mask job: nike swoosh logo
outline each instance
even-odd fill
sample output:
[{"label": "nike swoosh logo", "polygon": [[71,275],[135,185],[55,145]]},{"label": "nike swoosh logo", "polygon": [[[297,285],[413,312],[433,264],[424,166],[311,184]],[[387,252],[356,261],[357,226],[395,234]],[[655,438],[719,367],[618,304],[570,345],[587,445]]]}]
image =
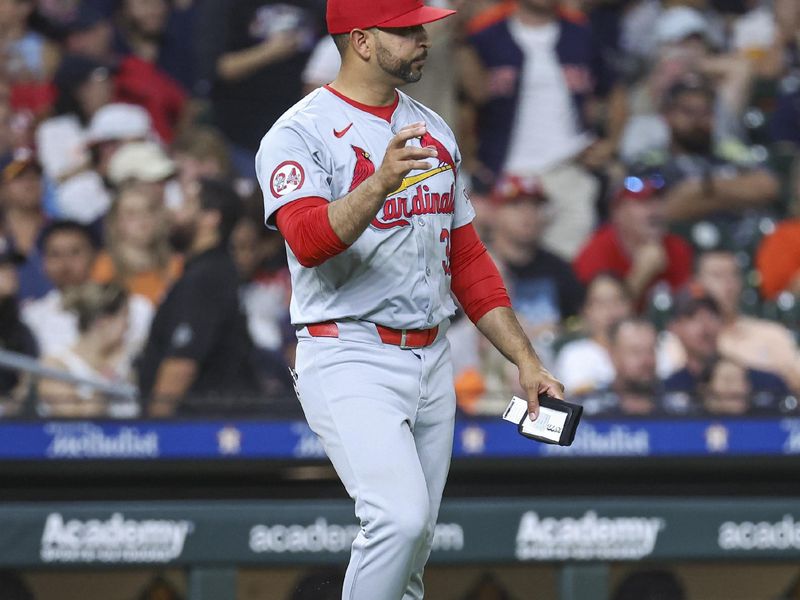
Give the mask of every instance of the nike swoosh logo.
[{"label": "nike swoosh logo", "polygon": [[336,131],[335,128],[333,132],[336,138],[341,138],[350,130],[353,125],[353,123],[349,125],[344,129],[340,131]]}]

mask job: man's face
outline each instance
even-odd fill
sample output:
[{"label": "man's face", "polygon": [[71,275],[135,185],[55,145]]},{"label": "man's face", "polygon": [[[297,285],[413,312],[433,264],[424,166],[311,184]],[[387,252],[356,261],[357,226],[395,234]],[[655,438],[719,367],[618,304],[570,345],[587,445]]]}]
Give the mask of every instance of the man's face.
[{"label": "man's face", "polygon": [[680,340],[689,357],[704,363],[709,361],[716,355],[718,338],[722,325],[720,316],[705,306],[696,309],[693,314],[677,317],[671,326],[672,331]]},{"label": "man's face", "polygon": [[592,336],[599,337],[607,335],[609,327],[614,323],[630,315],[632,311],[631,303],[624,291],[622,283],[609,277],[599,277],[589,287],[585,304],[584,315]]},{"label": "man's face", "polygon": [[57,289],[62,290],[85,283],[89,280],[94,259],[94,251],[92,245],[85,235],[76,231],[60,231],[50,235],[45,245],[44,250],[43,262],[46,275]]},{"label": "man's face", "polygon": [[430,45],[428,35],[423,26],[386,29],[374,29],[376,57],[378,66],[387,74],[402,83],[414,83],[420,80]]},{"label": "man's face", "polygon": [[494,223],[495,235],[504,237],[508,241],[516,245],[523,245],[532,247],[536,246],[545,223],[544,209],[542,205],[534,201],[525,199],[519,199],[504,204],[496,211]]},{"label": "man's face", "polygon": [[624,237],[633,240],[638,244],[661,241],[666,232],[666,222],[665,205],[663,201],[656,198],[644,200],[622,199],[615,209],[614,219],[616,226],[624,232]]},{"label": "man's face", "polygon": [[727,414],[740,415],[746,413],[750,405],[751,389],[746,370],[742,367],[728,360],[721,360],[714,366],[705,396],[704,404],[707,410],[715,414]]},{"label": "man's face", "polygon": [[33,2],[30,0],[0,0],[0,27],[4,27],[18,26],[22,24],[27,20],[33,9]]},{"label": "man's face", "polygon": [[68,35],[65,41],[66,46],[69,52],[84,55],[99,60],[105,60],[111,51],[113,39],[113,29],[111,25],[108,21],[101,21],[86,30],[74,32]]},{"label": "man's face", "polygon": [[697,275],[698,281],[702,286],[716,301],[722,308],[725,313],[735,314],[738,307],[743,285],[741,271],[734,255],[726,252],[715,252],[704,255],[699,261]]},{"label": "man's face", "polygon": [[11,208],[16,208],[22,210],[34,210],[40,208],[41,204],[42,186],[41,177],[38,171],[31,167],[27,167],[23,172],[4,184],[4,192],[3,194],[6,205]]},{"label": "man's face", "polygon": [[124,11],[127,18],[137,32],[147,37],[154,38],[158,37],[163,31],[166,25],[168,14],[168,6],[165,0],[127,0],[124,5]]},{"label": "man's face", "polygon": [[681,94],[675,99],[674,103],[665,113],[666,119],[670,128],[673,142],[683,151],[694,154],[708,155],[712,148],[713,108],[711,100],[706,94],[701,92],[692,91]]},{"label": "man's face", "polygon": [[656,332],[653,326],[639,323],[625,323],[620,328],[612,345],[611,356],[617,375],[617,380],[625,389],[645,391],[654,389],[656,380]]},{"label": "man's face", "polygon": [[179,252],[185,252],[190,249],[197,233],[201,213],[200,196],[200,184],[196,183],[189,187],[182,203],[178,209],[172,212],[172,220],[169,238],[170,243],[175,250]]}]

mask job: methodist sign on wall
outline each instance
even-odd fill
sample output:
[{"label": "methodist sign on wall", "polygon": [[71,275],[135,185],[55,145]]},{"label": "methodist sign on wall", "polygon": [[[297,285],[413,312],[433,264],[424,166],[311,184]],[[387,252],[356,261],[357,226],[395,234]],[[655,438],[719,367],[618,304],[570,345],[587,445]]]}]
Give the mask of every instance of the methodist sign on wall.
[{"label": "methodist sign on wall", "polygon": [[[707,559],[800,559],[800,502],[762,498],[727,500],[678,499],[514,499],[446,500],[436,529],[431,560],[437,563],[491,562],[495,563]],[[0,567],[65,566],[110,566],[159,564],[276,565],[339,563],[346,561],[353,540],[360,530],[348,501],[265,501],[261,502],[188,502],[6,505],[0,508]]]}]

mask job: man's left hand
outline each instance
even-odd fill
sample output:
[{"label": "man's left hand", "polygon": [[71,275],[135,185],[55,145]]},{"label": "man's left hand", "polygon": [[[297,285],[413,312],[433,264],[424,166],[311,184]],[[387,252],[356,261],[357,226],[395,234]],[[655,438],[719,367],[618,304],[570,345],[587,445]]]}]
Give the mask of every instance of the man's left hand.
[{"label": "man's left hand", "polygon": [[540,364],[525,364],[520,366],[519,371],[520,384],[525,391],[527,396],[528,408],[531,420],[538,418],[539,410],[539,405],[538,398],[540,394],[545,394],[549,396],[563,401],[564,385],[559,381],[545,368]]}]

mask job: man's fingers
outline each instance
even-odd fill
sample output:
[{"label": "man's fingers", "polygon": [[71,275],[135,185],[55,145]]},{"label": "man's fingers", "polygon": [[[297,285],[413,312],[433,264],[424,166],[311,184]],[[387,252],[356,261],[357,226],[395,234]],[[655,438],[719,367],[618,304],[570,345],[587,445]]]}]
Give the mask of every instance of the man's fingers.
[{"label": "man's fingers", "polygon": [[538,397],[532,395],[527,399],[528,407],[529,417],[531,421],[535,421],[538,417],[539,411],[539,406]]},{"label": "man's fingers", "polygon": [[564,386],[560,384],[558,385],[552,385],[548,387],[547,392],[548,395],[559,400],[564,400]]},{"label": "man's fingers", "polygon": [[428,131],[424,123],[418,123],[406,127],[399,131],[395,137],[389,142],[389,149],[396,149],[403,148],[409,140],[423,135]]},{"label": "man's fingers", "polygon": [[416,170],[429,170],[432,168],[430,163],[422,161],[405,161],[402,163],[405,170],[406,168],[406,173]]},{"label": "man's fingers", "polygon": [[433,148],[428,147],[422,148],[418,148],[413,146],[411,147],[406,147],[397,151],[392,155],[391,159],[401,162],[408,160],[414,160],[430,158],[434,158],[438,156],[438,152]]}]

